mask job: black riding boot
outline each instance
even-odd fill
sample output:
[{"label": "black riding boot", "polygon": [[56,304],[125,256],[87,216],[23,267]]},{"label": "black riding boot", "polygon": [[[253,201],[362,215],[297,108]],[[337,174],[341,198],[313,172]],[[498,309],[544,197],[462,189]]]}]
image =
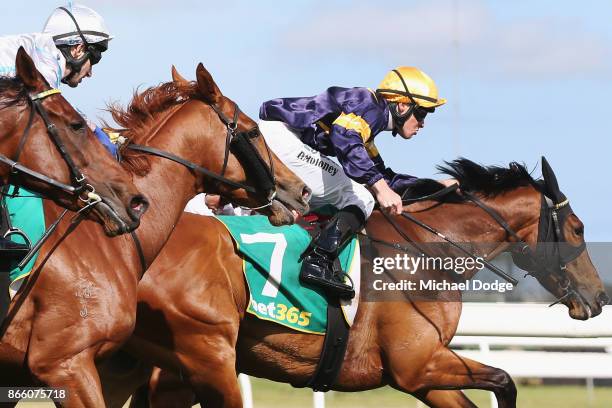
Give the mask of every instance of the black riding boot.
[{"label": "black riding boot", "polygon": [[349,206],[337,213],[328,224],[312,241],[302,256],[303,260],[300,276],[302,282],[322,287],[325,291],[346,299],[351,299],[356,295],[352,284],[344,283],[344,272],[334,267],[334,262],[344,245],[361,229],[365,222],[365,217],[362,211],[356,206]]},{"label": "black riding boot", "polygon": [[25,257],[30,249],[28,245],[23,244],[14,242],[4,237],[0,236],[0,272],[7,272],[11,269]]}]

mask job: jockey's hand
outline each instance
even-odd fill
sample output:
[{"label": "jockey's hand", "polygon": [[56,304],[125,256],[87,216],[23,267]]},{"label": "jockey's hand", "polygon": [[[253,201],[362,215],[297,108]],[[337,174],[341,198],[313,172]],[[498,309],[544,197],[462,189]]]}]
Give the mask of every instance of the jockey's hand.
[{"label": "jockey's hand", "polygon": [[459,182],[455,179],[446,179],[442,180],[437,180],[438,182],[442,184],[446,187],[448,187],[454,184],[459,184]]},{"label": "jockey's hand", "polygon": [[371,187],[376,197],[377,201],[382,209],[392,215],[398,215],[402,213],[403,209],[402,200],[400,196],[392,190],[384,179],[380,179],[380,180],[373,184]]}]

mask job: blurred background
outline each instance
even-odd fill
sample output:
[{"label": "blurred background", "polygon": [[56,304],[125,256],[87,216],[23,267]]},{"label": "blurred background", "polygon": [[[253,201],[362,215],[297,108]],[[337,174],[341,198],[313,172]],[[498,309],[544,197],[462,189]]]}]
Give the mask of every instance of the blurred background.
[{"label": "blurred background", "polygon": [[[439,177],[434,166],[462,155],[483,164],[507,165],[511,161],[524,162],[538,178],[540,156],[545,155],[555,170],[561,186],[584,225],[586,240],[598,246],[590,252],[603,279],[611,286],[612,190],[608,185],[610,170],[612,115],[609,100],[612,89],[612,3],[604,1],[525,1],[443,0],[426,2],[408,1],[276,1],[116,0],[82,1],[102,14],[115,38],[91,77],[75,89],[63,88],[68,99],[94,120],[111,119],[104,109],[106,103],[116,101],[126,104],[134,91],[170,80],[170,68],[173,63],[186,78],[194,80],[196,63],[203,62],[225,94],[235,100],[248,115],[257,118],[260,103],[271,98],[314,95],[333,85],[376,87],[387,71],[399,65],[416,65],[432,77],[448,103],[426,119],[426,129],[410,142],[393,138],[389,132],[376,138],[383,159],[396,171],[423,177]],[[14,2],[0,1],[1,35],[40,31],[53,8],[67,3],[50,0]],[[529,387],[521,395],[546,394],[532,406],[612,406],[612,393],[608,387],[585,392],[583,387],[564,386],[555,388]],[[371,403],[356,394],[351,406],[395,405],[385,395],[370,394]],[[291,392],[283,385],[264,385],[270,391],[258,406],[273,406],[274,395]],[[327,405],[339,404],[344,397],[330,397]],[[550,401],[559,390],[565,390],[557,404]],[[529,296],[541,296],[535,287]],[[525,398],[519,406],[531,406]]]},{"label": "blurred background", "polygon": [[[128,102],[134,89],[170,80],[170,66],[174,64],[187,79],[195,79],[196,64],[203,61],[225,94],[236,100],[247,114],[257,118],[260,103],[271,98],[314,95],[333,85],[376,87],[387,71],[399,65],[416,65],[433,77],[448,103],[426,119],[426,130],[407,143],[384,133],[376,139],[383,158],[394,170],[425,177],[436,175],[435,165],[462,155],[480,163],[504,165],[511,161],[523,162],[539,176],[539,157],[545,154],[556,171],[562,188],[571,201],[574,209],[586,225],[587,241],[609,241],[612,236],[612,217],[608,211],[612,198],[612,191],[607,186],[612,148],[610,97],[612,90],[612,2],[526,1],[441,0],[429,2],[405,1],[239,1],[83,0],[103,16],[114,37],[100,64],[94,67],[94,77],[83,81],[78,88],[65,90],[69,100],[92,118],[107,117],[102,110],[108,101]],[[50,12],[64,1],[41,0],[17,2],[0,1],[3,35],[41,30]]]}]

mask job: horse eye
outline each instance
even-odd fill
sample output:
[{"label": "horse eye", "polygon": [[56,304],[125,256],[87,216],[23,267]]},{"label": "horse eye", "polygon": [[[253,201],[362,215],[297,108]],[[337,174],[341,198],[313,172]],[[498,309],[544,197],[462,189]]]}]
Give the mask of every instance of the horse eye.
[{"label": "horse eye", "polygon": [[576,235],[581,236],[584,234],[584,227],[576,227],[574,231]]},{"label": "horse eye", "polygon": [[74,122],[70,124],[70,126],[72,130],[78,132],[78,131],[82,131],[85,125],[84,122]]}]

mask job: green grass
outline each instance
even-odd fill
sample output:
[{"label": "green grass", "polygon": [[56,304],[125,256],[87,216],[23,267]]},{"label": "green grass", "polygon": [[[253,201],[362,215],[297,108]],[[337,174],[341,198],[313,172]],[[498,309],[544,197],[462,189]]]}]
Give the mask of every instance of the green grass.
[{"label": "green grass", "polygon": [[[612,407],[612,387],[595,387],[592,403],[589,403],[586,387],[578,386],[519,385],[517,406],[521,408],[541,408],[545,407],[566,408],[604,408]],[[363,407],[408,408],[417,407],[417,400],[409,395],[404,394],[389,387],[356,393],[328,392],[325,397],[326,408],[358,408]],[[254,404],[255,408],[287,408],[289,403],[291,408],[312,408],[312,392],[306,389],[295,389],[287,385],[260,379],[252,378]],[[489,392],[471,390],[466,392],[471,400],[480,407],[489,407]]]}]

